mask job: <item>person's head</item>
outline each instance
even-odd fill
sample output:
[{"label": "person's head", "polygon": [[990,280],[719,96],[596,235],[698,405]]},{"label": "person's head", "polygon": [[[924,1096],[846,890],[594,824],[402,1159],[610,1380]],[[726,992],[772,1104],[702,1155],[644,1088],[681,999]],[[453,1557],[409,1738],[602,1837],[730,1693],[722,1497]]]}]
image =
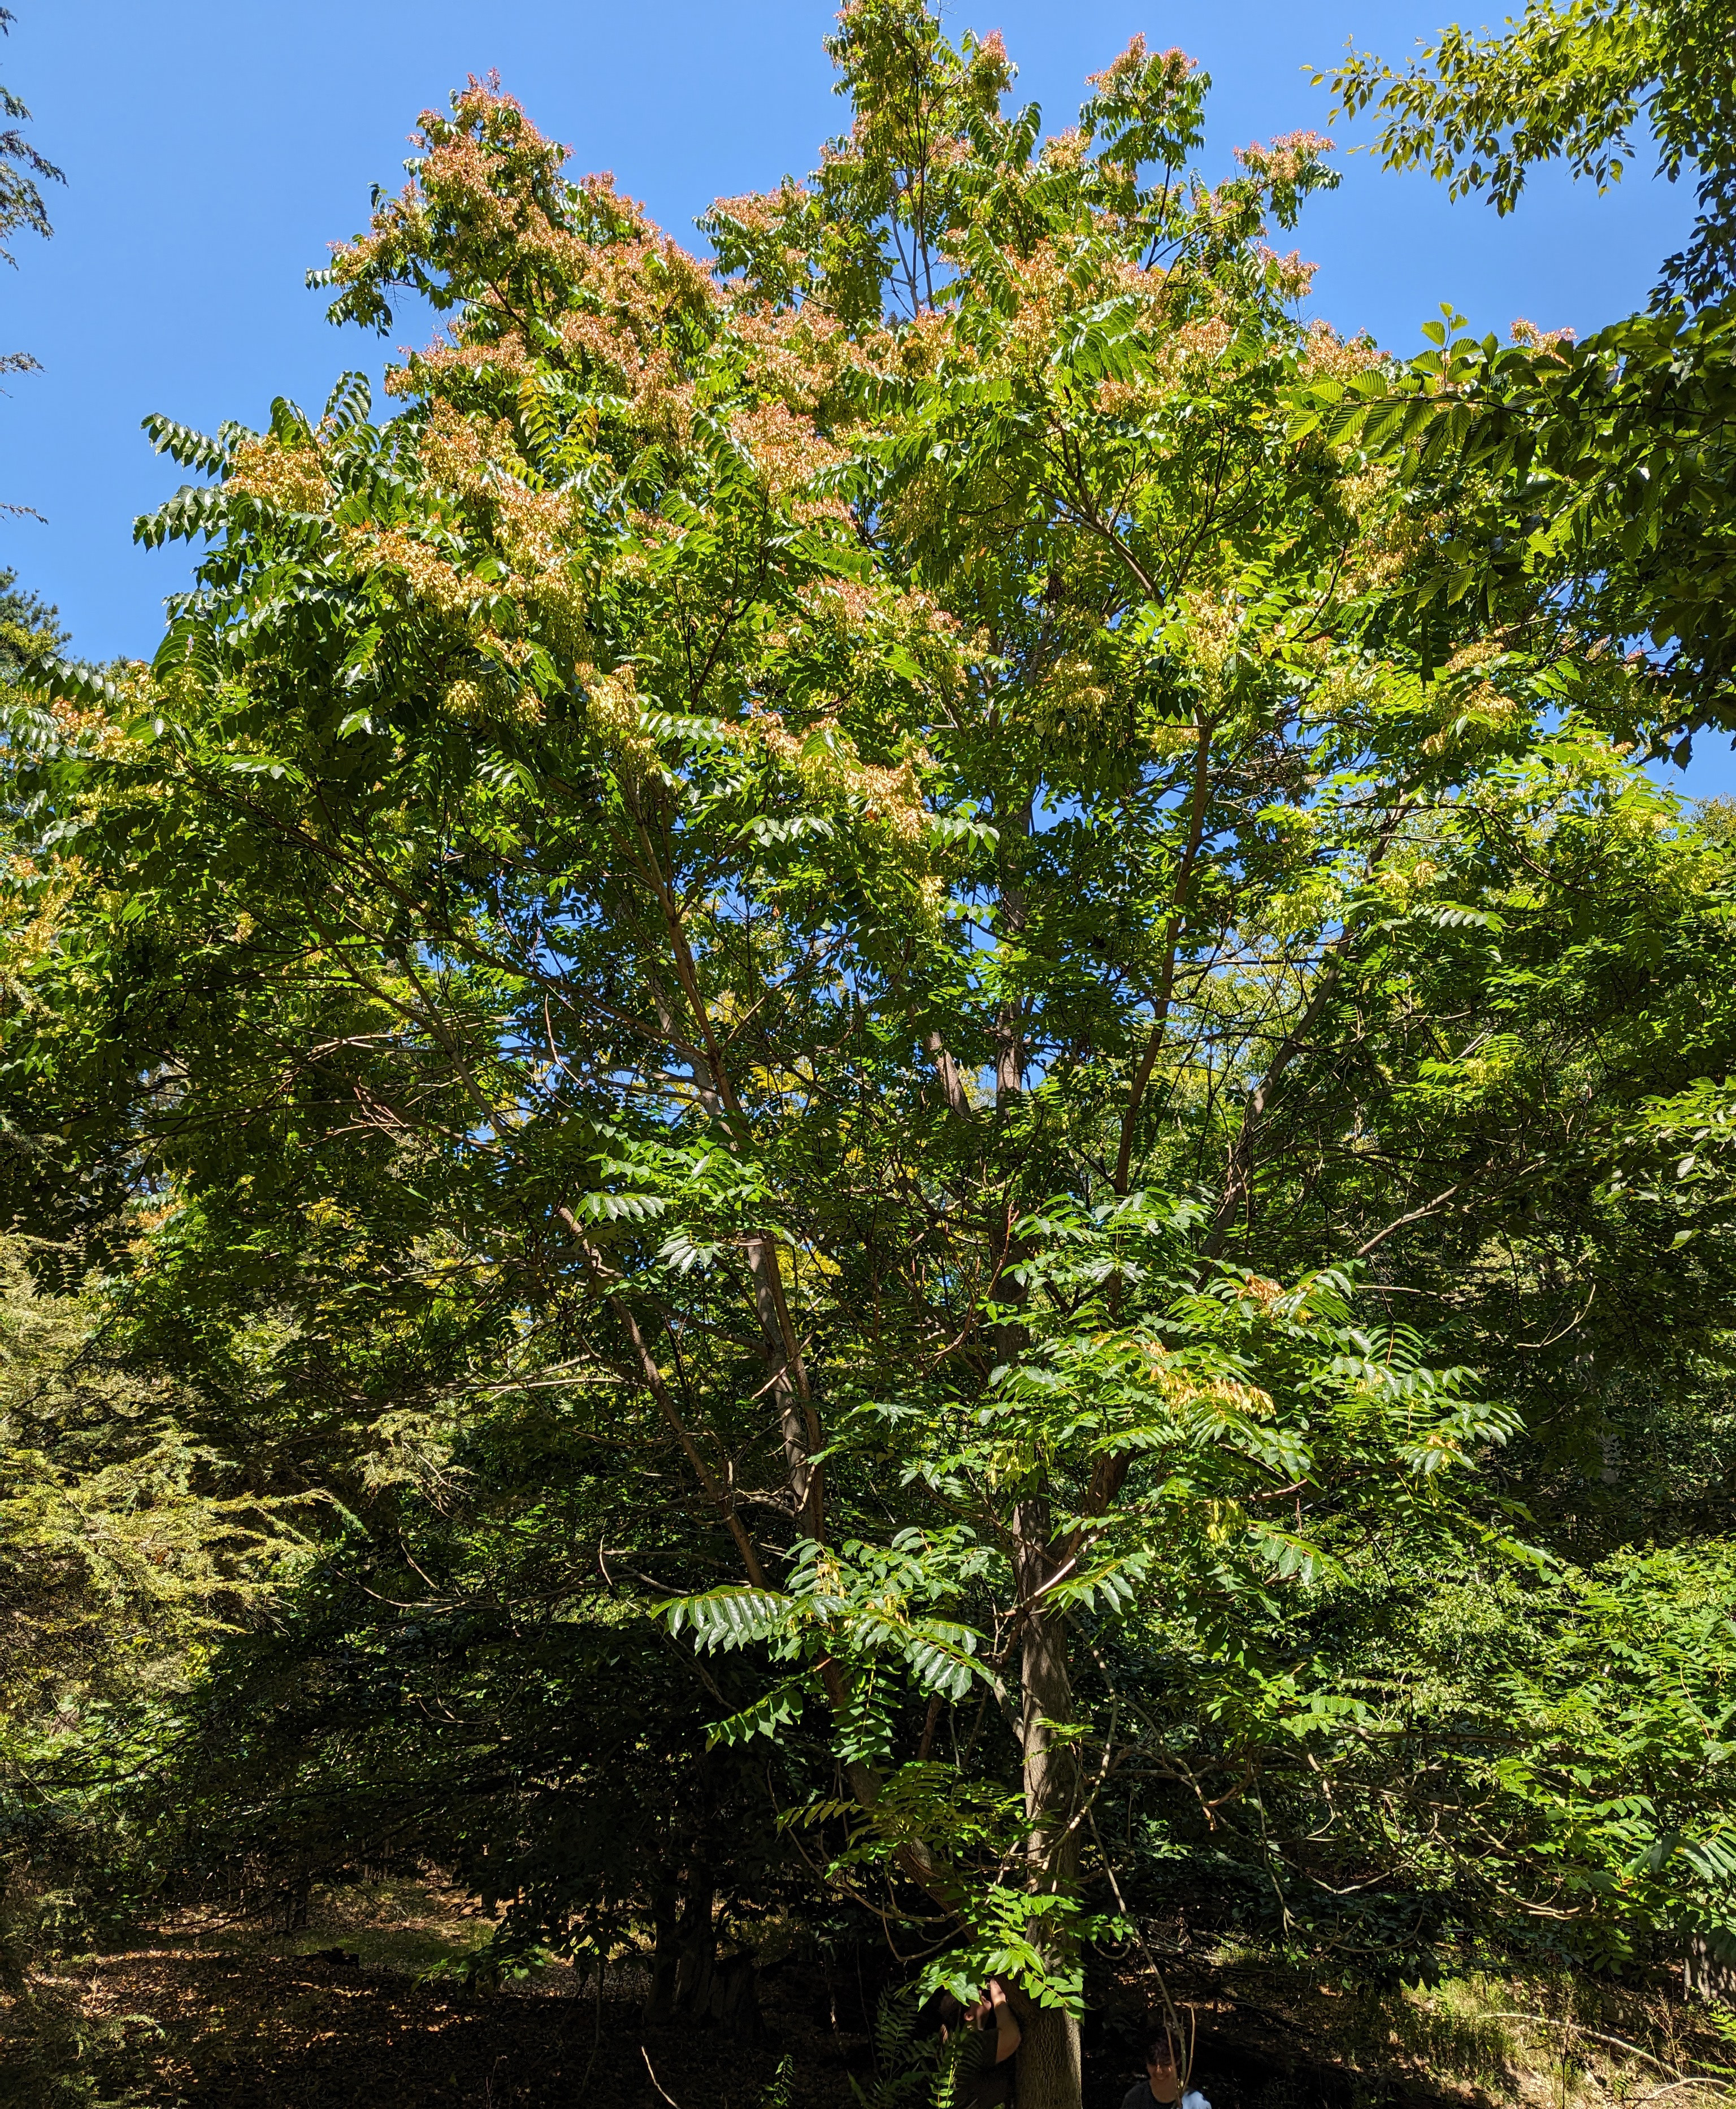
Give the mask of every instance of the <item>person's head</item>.
[{"label": "person's head", "polygon": [[1171,2030],[1160,2020],[1147,2027],[1142,2039],[1142,2057],[1152,2095],[1159,2101],[1173,2101],[1178,2089],[1177,2048]]}]

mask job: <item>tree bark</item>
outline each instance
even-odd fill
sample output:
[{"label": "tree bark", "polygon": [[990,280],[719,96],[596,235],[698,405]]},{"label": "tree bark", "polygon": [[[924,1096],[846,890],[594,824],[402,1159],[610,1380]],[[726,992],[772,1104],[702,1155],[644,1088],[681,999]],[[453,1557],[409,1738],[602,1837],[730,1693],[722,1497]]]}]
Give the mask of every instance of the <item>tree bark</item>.
[{"label": "tree bark", "polygon": [[650,1985],[643,2017],[649,2026],[667,2025],[673,2013],[676,1969],[678,1957],[676,1935],[678,1894],[673,1885],[658,1888],[651,1899],[653,1946]]},{"label": "tree bark", "polygon": [[1030,2019],[1021,2022],[1021,2042],[1017,2055],[1016,2096],[1018,2109],[1079,2109],[1082,2102],[1082,2074],[1080,2030],[1078,2018],[1059,2009],[1038,2006],[1027,2000]]},{"label": "tree bark", "polygon": [[954,1116],[968,1122],[974,1116],[962,1072],[938,1032],[929,1032],[924,1044],[934,1062],[944,1100]]},{"label": "tree bark", "polygon": [[[1014,1512],[1015,1569],[1022,1615],[1020,1741],[1026,1813],[1031,1829],[1028,1846],[1028,1881],[1035,1893],[1070,1894],[1077,1889],[1079,1856],[1075,1825],[1076,1763],[1071,1745],[1055,1736],[1054,1727],[1071,1723],[1074,1711],[1065,1619],[1047,1610],[1040,1594],[1064,1557],[1052,1547],[1050,1505],[1046,1495],[1035,1494],[1018,1503]],[[1082,2109],[1082,2075],[1078,2021],[1074,2016],[1025,1999],[1020,2001],[1021,2039],[1015,2082],[1019,2109]],[[999,1006],[996,1028],[997,1109],[1007,1109],[1024,1092],[1025,1060],[1023,1001],[1008,999]],[[1025,925],[1025,901],[1008,862],[1012,841],[1028,838],[1032,812],[1028,801],[1003,820],[1001,911],[1008,937],[1016,937]],[[1026,1292],[1010,1273],[1023,1255],[1019,1242],[1010,1236],[991,1294],[1002,1306],[1022,1307]],[[992,1329],[997,1362],[1016,1362],[1026,1346],[1026,1328],[1010,1317]],[[1042,1945],[1050,1967],[1065,1967],[1073,1960],[1073,1944],[1057,1934]]]},{"label": "tree bark", "polygon": [[708,2013],[716,1953],[716,1935],[713,1913],[715,1892],[710,1870],[697,1866],[689,1872],[675,1935],[676,1962],[672,2007],[676,2017],[702,2017]]},{"label": "tree bark", "polygon": [[[1079,1853],[1077,1823],[1078,1771],[1074,1747],[1054,1732],[1074,1720],[1074,1705],[1065,1617],[1046,1609],[1040,1593],[1061,1563],[1051,1543],[1049,1502],[1040,1496],[1019,1503],[1015,1513],[1015,1565],[1024,1614],[1020,1733],[1026,1816],[1031,1827],[1027,1849],[1029,1885],[1035,1893],[1071,1895],[1078,1887]],[[1080,2109],[1083,2081],[1078,2018],[1054,2008],[1032,2005],[1019,2051],[1018,2109]],[[1042,1944],[1047,1964],[1064,1969],[1074,1960],[1074,1944],[1056,1931]]]}]

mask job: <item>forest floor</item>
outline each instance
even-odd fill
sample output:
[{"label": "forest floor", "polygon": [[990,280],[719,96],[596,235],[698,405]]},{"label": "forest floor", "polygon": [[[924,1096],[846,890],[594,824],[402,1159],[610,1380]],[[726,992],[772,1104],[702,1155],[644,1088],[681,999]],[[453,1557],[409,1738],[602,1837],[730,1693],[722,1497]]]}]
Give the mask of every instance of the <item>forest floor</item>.
[{"label": "forest floor", "polygon": [[[467,1989],[456,1967],[489,1929],[461,1896],[430,1885],[399,1884],[317,1898],[306,1930],[277,1934],[195,1911],[180,1913],[132,1944],[66,1963],[41,1986],[45,2014],[57,2007],[61,2060],[85,2065],[91,2084],[77,2098],[137,2109],[854,2109],[852,2076],[871,2095],[875,2083],[866,2018],[855,1987],[792,1963],[765,1974],[762,1990],[768,2042],[751,2048],[703,2028],[645,2029],[632,1968],[613,1973],[601,1999],[558,1964],[494,1992]],[[1169,1994],[1196,2034],[1194,2080],[1219,2109],[1590,2109],[1594,2103],[1736,2104],[1736,2086],[1684,2078],[1736,2066],[1723,2011],[1684,2003],[1668,1987],[1466,1977],[1426,1990],[1361,1996],[1227,1950],[1166,1963]],[[1086,2109],[1114,2109],[1138,2071],[1137,2030],[1151,1994],[1150,1979],[1127,1976],[1107,1988],[1086,2029]],[[0,2044],[0,2101],[32,2098],[7,2084],[8,2054]]]}]

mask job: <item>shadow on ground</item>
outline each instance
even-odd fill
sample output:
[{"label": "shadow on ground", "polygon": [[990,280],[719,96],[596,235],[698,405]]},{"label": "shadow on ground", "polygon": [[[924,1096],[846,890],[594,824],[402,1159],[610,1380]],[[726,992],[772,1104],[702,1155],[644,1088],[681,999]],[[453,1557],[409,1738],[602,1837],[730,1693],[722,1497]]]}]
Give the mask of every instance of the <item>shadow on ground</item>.
[{"label": "shadow on ground", "polygon": [[[765,2041],[750,2047],[708,2026],[644,2027],[643,1971],[617,1970],[599,1998],[561,1964],[494,1992],[468,1989],[456,1966],[491,1929],[456,1893],[405,1885],[329,1899],[309,1931],[280,1935],[189,1913],[133,1946],[62,1967],[52,1996],[82,2013],[94,2054],[79,2100],[124,2101],[145,2109],[857,2109],[852,2080],[872,2089],[867,1986],[791,1960],[761,1978]],[[1598,2098],[1632,2089],[1630,2075],[1566,2070],[1560,2021],[1543,2030],[1557,2047],[1553,2066],[1498,2023],[1521,1988],[1490,1983],[1470,2006],[1422,1994],[1358,2003],[1300,1973],[1201,1959],[1178,1963],[1169,1990],[1195,2031],[1194,2078],[1216,2109],[1484,2109],[1580,2100],[1582,2080]],[[1116,2109],[1139,2071],[1139,2033],[1151,1985],[1131,1976],[1108,1985],[1085,2030],[1085,2109]],[[1579,1985],[1580,2020],[1630,2038],[1643,2033],[1642,1994]],[[1653,1997],[1647,2085],[1697,2053],[1675,2041],[1670,2015]],[[0,2099],[11,2100],[4,2049],[0,2047]],[[1633,2014],[1596,2006],[1599,1999],[1633,2004]]]}]

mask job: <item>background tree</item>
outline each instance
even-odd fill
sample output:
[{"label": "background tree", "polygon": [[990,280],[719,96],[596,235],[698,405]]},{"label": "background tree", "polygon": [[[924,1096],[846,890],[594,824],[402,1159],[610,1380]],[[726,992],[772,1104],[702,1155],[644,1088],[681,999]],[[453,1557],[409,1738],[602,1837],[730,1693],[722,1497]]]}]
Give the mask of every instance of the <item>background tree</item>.
[{"label": "background tree", "polygon": [[[40,188],[43,182],[65,182],[63,173],[43,156],[13,121],[0,129],[0,260],[16,266],[8,243],[19,231],[29,231],[47,238],[53,233]],[[0,117],[12,120],[29,120],[31,112],[11,91],[0,84]],[[38,363],[30,353],[16,350],[0,355],[0,373],[36,370]],[[0,34],[8,34],[15,16],[9,9],[0,8]],[[8,504],[0,509],[16,513],[32,509]],[[19,618],[11,609],[6,610],[7,622]]]},{"label": "background tree", "polygon": [[[1399,399],[1368,381],[1336,406],[1331,427],[1402,446],[1427,436],[1418,466],[1439,481],[1457,520],[1426,591],[1452,597],[1476,594],[1493,615],[1512,590],[1526,605],[1539,583],[1553,585],[1581,629],[1637,654],[1657,687],[1654,738],[1736,724],[1730,698],[1736,650],[1729,621],[1734,552],[1729,449],[1733,390],[1732,185],[1736,180],[1731,70],[1736,19],[1726,1],[1653,6],[1536,0],[1499,35],[1473,38],[1454,29],[1399,74],[1377,58],[1354,54],[1327,79],[1345,115],[1372,110],[1381,122],[1377,145],[1388,168],[1428,167],[1457,196],[1482,194],[1503,213],[1515,209],[1532,169],[1558,159],[1602,187],[1620,178],[1642,125],[1656,140],[1659,173],[1673,182],[1693,170],[1701,209],[1688,247],[1666,260],[1648,314],[1615,321],[1579,344],[1518,324],[1512,347],[1456,336],[1410,368]],[[1473,471],[1465,490],[1453,484],[1461,466]]]},{"label": "background tree", "polygon": [[[16,261],[2,245],[21,229],[48,237],[52,232],[39,185],[45,181],[65,182],[63,173],[47,160],[14,125],[0,133],[0,253],[9,264]],[[0,108],[9,119],[29,121],[30,111],[10,90],[0,87]],[[0,11],[0,33],[8,34],[15,16],[10,10]],[[9,355],[15,362],[20,355]]]},{"label": "background tree", "polygon": [[0,570],[0,678],[15,678],[23,668],[38,660],[56,656],[64,650],[70,639],[57,624],[58,611],[18,585],[16,573],[10,570]]},{"label": "background tree", "polygon": [[1731,132],[1736,16],[1726,0],[1529,0],[1521,16],[1508,18],[1500,34],[1469,34],[1455,25],[1398,72],[1376,56],[1354,52],[1329,79],[1347,115],[1372,108],[1381,121],[1376,147],[1389,169],[1426,168],[1456,198],[1481,194],[1503,215],[1517,208],[1532,170],[1556,160],[1603,190],[1618,182],[1648,141],[1656,151],[1656,173],[1673,184],[1691,172],[1699,209],[1688,247],[1666,261],[1654,307],[1680,298],[1696,309],[1727,294],[1736,264],[1731,228],[1736,203],[1736,141]]}]

